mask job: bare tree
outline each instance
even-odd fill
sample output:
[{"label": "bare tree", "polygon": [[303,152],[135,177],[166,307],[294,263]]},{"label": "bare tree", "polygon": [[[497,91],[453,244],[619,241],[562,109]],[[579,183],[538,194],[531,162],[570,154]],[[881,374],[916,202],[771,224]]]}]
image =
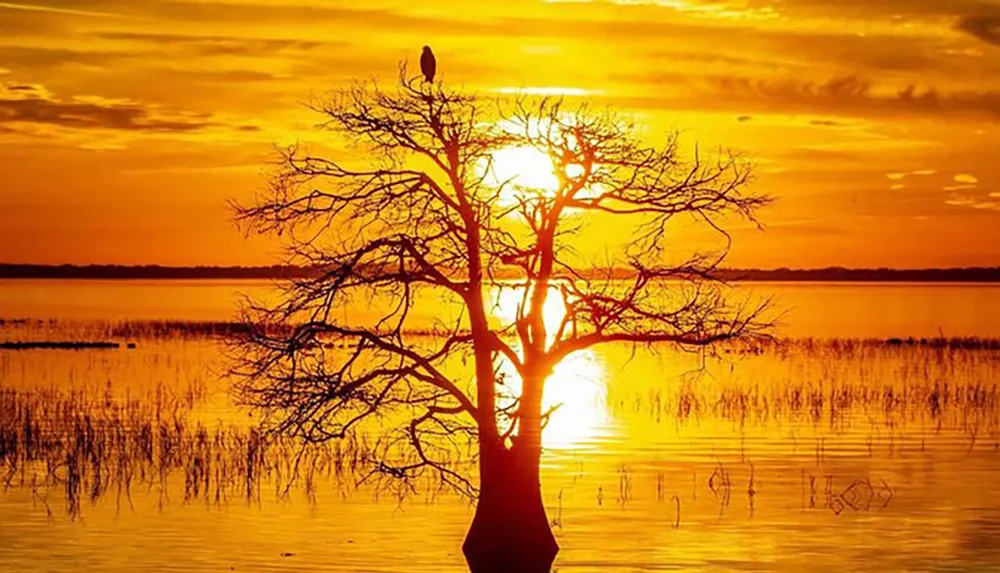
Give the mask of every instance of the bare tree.
[{"label": "bare tree", "polygon": [[[756,211],[770,199],[745,191],[750,175],[747,162],[732,154],[684,159],[674,134],[658,147],[644,143],[637,127],[615,113],[570,109],[558,100],[483,101],[470,94],[406,78],[404,67],[397,85],[388,91],[373,83],[359,84],[313,106],[325,118],[321,127],[354,145],[367,160],[360,165],[310,154],[297,146],[284,150],[267,192],[249,206],[237,206],[238,218],[251,232],[283,235],[293,263],[314,268],[309,278],[290,281],[279,304],[249,308],[246,333],[238,341],[238,391],[243,402],[266,410],[271,430],[318,442],[363,434],[376,441],[370,471],[406,484],[429,474],[477,498],[477,509],[462,550],[473,572],[548,572],[558,550],[542,502],[539,473],[543,428],[551,412],[543,411],[543,388],[555,365],[573,353],[604,343],[702,346],[764,332],[763,305],[731,304],[713,274],[728,249],[667,263],[668,223],[686,216],[727,237],[722,226],[737,219],[756,223]],[[507,146],[535,148],[550,157],[558,186],[545,190],[525,189],[490,176],[493,153]],[[632,244],[601,264],[583,263],[572,249],[580,222],[594,213],[636,226]],[[454,321],[429,326],[413,313],[419,293],[437,293],[461,311]],[[514,288],[521,294],[515,318],[505,325],[491,313],[491,300],[499,290]],[[565,307],[558,324],[546,324],[543,307],[554,296]],[[520,391],[509,400],[500,367],[518,374]],[[478,463],[478,478],[455,461],[465,451]],[[344,310],[368,305],[373,312],[345,319]]]}]

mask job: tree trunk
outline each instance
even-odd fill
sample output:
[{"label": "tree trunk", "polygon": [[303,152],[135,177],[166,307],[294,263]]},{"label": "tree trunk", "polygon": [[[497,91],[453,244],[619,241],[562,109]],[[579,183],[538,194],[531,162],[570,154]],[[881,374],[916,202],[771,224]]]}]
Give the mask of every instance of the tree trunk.
[{"label": "tree trunk", "polygon": [[497,444],[486,447],[482,450],[480,485],[480,494],[475,515],[463,545],[463,550],[471,573],[548,573],[559,549],[551,529],[542,500],[539,473],[540,447],[520,447],[516,444],[509,450]]}]

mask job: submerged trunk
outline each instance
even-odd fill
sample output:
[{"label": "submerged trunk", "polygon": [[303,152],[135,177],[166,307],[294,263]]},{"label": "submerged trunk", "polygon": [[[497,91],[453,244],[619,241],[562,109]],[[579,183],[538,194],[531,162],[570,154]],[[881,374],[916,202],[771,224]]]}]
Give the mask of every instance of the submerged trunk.
[{"label": "submerged trunk", "polygon": [[463,545],[463,552],[472,573],[549,573],[558,550],[542,501],[539,474],[540,446],[520,447],[516,444],[509,450],[497,444],[483,449],[481,462],[480,493],[475,515]]}]

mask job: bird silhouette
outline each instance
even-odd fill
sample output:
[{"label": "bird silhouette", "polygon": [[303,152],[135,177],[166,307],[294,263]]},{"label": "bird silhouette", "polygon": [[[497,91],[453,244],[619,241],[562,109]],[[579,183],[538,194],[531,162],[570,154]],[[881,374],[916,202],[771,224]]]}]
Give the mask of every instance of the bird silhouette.
[{"label": "bird silhouette", "polygon": [[424,76],[425,81],[429,83],[433,83],[434,78],[436,71],[436,59],[430,47],[424,45],[420,61],[421,70]]}]

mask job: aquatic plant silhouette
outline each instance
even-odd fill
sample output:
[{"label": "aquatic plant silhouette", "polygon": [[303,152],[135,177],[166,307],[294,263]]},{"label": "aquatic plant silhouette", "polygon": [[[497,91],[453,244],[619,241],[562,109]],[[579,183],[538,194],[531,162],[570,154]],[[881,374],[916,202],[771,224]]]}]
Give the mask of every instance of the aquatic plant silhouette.
[{"label": "aquatic plant silhouette", "polygon": [[70,389],[48,388],[0,388],[0,491],[15,487],[30,487],[34,498],[52,515],[49,490],[59,492],[68,516],[74,520],[83,514],[83,501],[95,502],[110,496],[131,506],[133,489],[157,491],[161,508],[169,501],[171,480],[181,487],[182,501],[201,501],[209,505],[226,503],[233,498],[259,503],[264,485],[274,485],[276,497],[287,496],[292,479],[302,482],[307,495],[317,478],[354,484],[362,477],[358,473],[368,445],[363,439],[312,446],[304,451],[292,437],[266,436],[252,426],[210,425],[192,419],[190,412],[204,400],[206,390],[198,384],[175,390],[159,385],[142,392],[116,396],[107,388],[89,386]]},{"label": "aquatic plant silhouette", "polygon": [[[88,502],[106,498],[128,512],[133,494],[159,496],[161,507],[173,501],[203,503],[206,508],[239,500],[257,505],[269,498],[285,499],[297,494],[316,504],[316,489],[332,483],[336,497],[350,495],[368,472],[371,442],[361,438],[310,445],[304,452],[295,436],[265,435],[250,427],[203,423],[196,410],[204,405],[214,381],[171,366],[167,375],[183,382],[135,388],[135,380],[104,381],[104,367],[87,366],[92,372],[68,378],[47,378],[30,369],[22,373],[20,354],[0,355],[0,494],[9,487],[29,492],[38,509],[54,517],[66,512],[71,518],[87,514]],[[726,421],[736,432],[742,426],[780,425],[795,432],[823,431],[829,450],[856,447],[858,455],[892,457],[901,452],[904,432],[913,449],[937,450],[959,441],[968,424],[979,428],[975,455],[995,455],[1000,434],[1000,397],[991,381],[997,373],[997,353],[954,349],[816,341],[808,343],[784,342],[790,351],[749,355],[751,360],[782,360],[784,376],[757,379],[742,391],[725,383],[696,387],[673,386],[665,377],[655,395],[659,410],[652,413],[649,380],[641,380],[640,408],[634,409],[633,388],[624,379],[610,389],[609,406],[622,402],[629,412],[672,427]],[[867,486],[855,482],[870,479],[825,466],[831,460],[825,455],[800,473],[802,508],[815,507],[826,513],[889,510],[893,491],[874,473]],[[725,492],[715,460],[670,483],[661,469],[649,483],[648,496],[667,503],[688,475],[691,484],[683,496],[684,520],[698,514],[692,503],[698,499],[697,485]],[[742,476],[737,476],[736,458],[723,461],[738,499],[746,490],[749,503],[774,504],[775,487],[764,491],[760,483],[773,484],[776,476],[746,458]],[[627,460],[634,497],[643,505],[643,459]],[[575,517],[572,503],[553,508],[553,521],[570,531]],[[825,364],[799,380],[792,363]],[[609,495],[625,482],[621,471],[604,483]],[[587,503],[601,506],[604,492],[587,489]],[[695,404],[690,415],[678,415],[674,405],[684,400]],[[443,493],[426,486],[419,492],[435,500]],[[667,507],[662,519],[675,522],[674,508]],[[844,373],[856,373],[864,367],[863,384]],[[811,439],[805,453],[811,459]],[[869,431],[865,453],[864,430]]]}]

